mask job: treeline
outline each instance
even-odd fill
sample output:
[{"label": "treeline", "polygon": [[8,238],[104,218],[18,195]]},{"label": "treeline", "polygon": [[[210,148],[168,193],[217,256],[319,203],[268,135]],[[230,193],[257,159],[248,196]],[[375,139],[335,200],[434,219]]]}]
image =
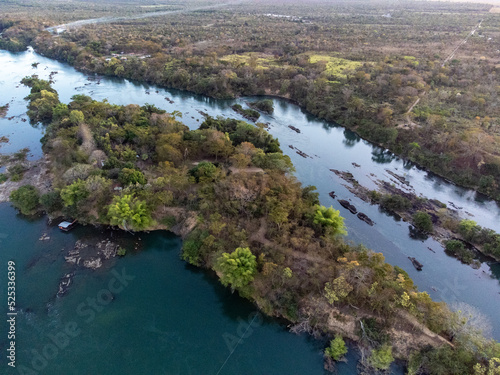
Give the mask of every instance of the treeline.
[{"label": "treeline", "polygon": [[[408,4],[381,18],[381,3],[364,7],[360,4],[320,5],[316,8],[288,3],[286,10],[278,5],[265,5],[268,14],[244,5],[230,10],[208,10],[178,15],[174,18],[154,18],[76,28],[56,37],[32,23],[4,19],[5,30],[0,41],[0,47],[16,51],[29,43],[46,56],[70,63],[79,69],[172,87],[220,98],[267,94],[290,98],[310,112],[329,121],[341,123],[367,139],[380,144],[462,185],[474,188],[496,199],[500,198],[500,159],[498,135],[500,130],[497,70],[488,40],[500,26],[498,20],[485,12],[486,6],[448,4],[443,15],[443,4]],[[455,59],[443,67],[444,53],[453,44],[458,44],[477,22],[484,16],[483,27],[461,47]],[[407,117],[407,109],[420,97],[420,102]],[[272,16],[289,12],[293,14],[289,17]],[[338,11],[336,15],[329,15],[328,9]]]},{"label": "treeline", "polygon": [[[181,257],[192,264],[215,270],[223,283],[253,301],[267,314],[284,317],[297,324],[325,332],[337,331],[335,320],[352,320],[352,328],[341,331],[342,335],[359,340],[367,355],[365,364],[380,370],[388,368],[394,356],[407,357],[414,349],[410,364],[417,371],[433,374],[465,374],[488,365],[489,358],[500,356],[498,345],[483,338],[470,324],[470,318],[451,313],[445,304],[433,302],[427,293],[418,291],[405,271],[386,263],[382,254],[374,253],[362,246],[349,246],[340,237],[345,230],[339,211],[320,206],[314,187],[304,187],[289,174],[293,169],[290,159],[282,153],[278,141],[266,132],[262,123],[255,126],[234,119],[209,118],[196,130],[191,131],[179,121],[179,112],[168,113],[149,104],[121,106],[95,101],[85,95],[75,95],[69,104],[61,103],[49,83],[34,77],[27,77],[22,82],[31,87],[28,112],[32,120],[48,124],[42,146],[51,161],[54,190],[39,197],[35,188],[26,185],[11,194],[12,203],[26,213],[42,209],[54,215],[65,214],[83,222],[115,225],[128,230],[173,229],[186,234]],[[417,327],[420,323],[451,340],[455,349],[436,339],[434,348],[422,348]],[[338,339],[329,356],[336,359],[339,345]],[[395,341],[400,333],[416,340]],[[451,363],[446,372],[434,371],[445,363]]]}]

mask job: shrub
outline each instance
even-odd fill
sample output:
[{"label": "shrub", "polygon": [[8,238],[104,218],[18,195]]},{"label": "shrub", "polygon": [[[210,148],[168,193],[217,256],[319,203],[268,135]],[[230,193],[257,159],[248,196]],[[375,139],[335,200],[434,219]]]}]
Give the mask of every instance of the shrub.
[{"label": "shrub", "polygon": [[28,215],[35,213],[37,208],[39,204],[39,195],[37,190],[34,186],[30,185],[24,185],[17,189],[13,191],[10,195],[10,199],[14,207],[20,210],[21,214]]},{"label": "shrub", "polygon": [[251,252],[249,248],[240,248],[231,253],[223,253],[217,261],[217,269],[221,274],[221,283],[226,286],[230,285],[233,288],[241,288],[253,281],[257,266],[256,257]]},{"label": "shrub", "polygon": [[142,185],[146,184],[147,181],[144,175],[141,171],[133,169],[125,168],[123,168],[120,172],[118,178],[120,182],[124,185],[133,185],[137,184],[137,183]]},{"label": "shrub", "polygon": [[341,335],[336,335],[334,339],[330,341],[330,346],[325,349],[325,355],[331,358],[336,361],[340,360],[348,351],[348,350],[343,339]]},{"label": "shrub", "polygon": [[429,233],[433,231],[433,224],[430,216],[428,213],[421,211],[417,211],[412,217],[414,226],[418,229],[423,232]]},{"label": "shrub", "polygon": [[394,360],[392,353],[392,347],[388,345],[383,345],[379,348],[373,350],[369,358],[369,362],[371,366],[378,370],[385,370],[389,369],[390,365]]}]

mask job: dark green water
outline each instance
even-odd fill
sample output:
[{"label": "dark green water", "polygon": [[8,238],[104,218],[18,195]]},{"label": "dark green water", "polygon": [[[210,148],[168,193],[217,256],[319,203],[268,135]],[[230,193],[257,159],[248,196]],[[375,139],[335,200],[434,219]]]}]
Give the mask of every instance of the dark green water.
[{"label": "dark green water", "polygon": [[[32,350],[41,351],[50,340],[47,335],[59,332],[68,322],[75,321],[82,332],[42,370],[41,374],[93,373],[216,374],[230,353],[224,338],[240,337],[237,331],[241,320],[253,320],[253,306],[219,286],[209,274],[188,267],[178,259],[180,240],[165,233],[141,235],[140,250],[106,265],[98,271],[77,270],[68,294],[55,300],[59,280],[69,269],[63,258],[65,252],[81,237],[109,236],[92,230],[81,228],[67,234],[46,227],[45,219],[30,221],[21,218],[6,204],[0,204],[0,231],[8,236],[0,241],[0,277],[3,283],[7,259],[14,259],[19,265],[18,305],[24,311],[19,318],[18,363],[28,363],[34,358]],[[329,169],[349,170],[361,184],[374,188],[374,179],[391,180],[388,170],[405,176],[416,193],[456,204],[463,217],[472,218],[482,225],[500,231],[500,209],[496,204],[468,190],[457,187],[427,173],[358,137],[337,125],[320,121],[283,100],[274,99],[275,109],[273,116],[262,116],[261,121],[270,123],[270,133],[279,138],[283,150],[292,158],[299,181],[317,186],[322,204],[335,206],[346,219],[350,239],[383,253],[389,263],[400,266],[408,272],[421,290],[428,291],[432,298],[450,303],[464,302],[474,306],[491,321],[493,337],[500,340],[500,265],[487,260],[478,271],[446,255],[440,245],[431,239],[419,240],[410,237],[408,224],[397,220],[353,196]],[[8,117],[0,120],[0,135],[10,136],[10,143],[0,146],[0,152],[12,152],[27,146],[31,148],[33,160],[41,155],[39,140],[43,129],[31,127],[25,120],[27,88],[18,84],[24,76],[35,73],[46,79],[51,71],[59,71],[53,78],[61,100],[67,103],[74,94],[87,94],[98,100],[106,99],[115,104],[150,103],[169,111],[178,110],[183,113],[183,121],[191,128],[197,128],[203,119],[198,111],[239,118],[228,106],[235,101],[220,101],[175,90],[166,90],[123,80],[83,75],[68,66],[29,52],[16,54],[0,51],[0,105],[10,102]],[[219,374],[323,374],[321,351],[324,343],[293,335],[275,321],[266,320],[242,340]],[[75,310],[88,298],[94,298],[109,282],[115,270],[121,272],[123,267],[136,278],[88,323]],[[340,199],[349,199],[376,222],[372,228],[355,217],[327,195],[333,189]],[[350,356],[349,366],[341,365],[339,373],[355,374],[355,357]],[[424,271],[416,272],[407,257],[414,256],[424,264]],[[51,240],[47,243],[37,240],[44,231],[50,231]],[[305,160],[287,145],[292,145],[311,156]],[[288,124],[300,128],[300,135],[289,129]],[[32,62],[41,62],[37,69],[30,68]],[[1,288],[0,300],[5,300],[5,289]],[[6,342],[3,335],[0,340],[2,351]],[[174,100],[171,105],[164,97]],[[362,167],[353,167],[353,161]]]},{"label": "dark green water", "polygon": [[[124,235],[123,233],[80,227],[67,234],[47,225],[45,218],[28,220],[20,216],[8,204],[0,204],[1,251],[0,256],[2,286],[6,277],[6,263],[11,259],[16,261],[17,299],[17,371],[5,371],[5,356],[1,362],[1,373],[30,373],[27,369],[43,374],[268,374],[323,374],[322,352],[324,343],[289,333],[284,325],[259,315],[251,304],[222,287],[211,274],[188,266],[179,259],[180,239],[165,231],[138,236]],[[64,261],[63,255],[72,248],[76,240],[89,237],[111,238],[125,244],[139,244],[138,249],[130,252],[125,257],[111,260],[99,270],[77,269],[68,294],[56,299],[60,276],[75,269]],[[339,366],[340,373],[355,374],[355,357],[351,354],[349,364]],[[2,336],[0,344],[3,354],[6,348],[5,322],[2,322]],[[45,232],[51,237],[47,242],[37,240]],[[2,289],[0,300],[5,301],[5,293]]]}]

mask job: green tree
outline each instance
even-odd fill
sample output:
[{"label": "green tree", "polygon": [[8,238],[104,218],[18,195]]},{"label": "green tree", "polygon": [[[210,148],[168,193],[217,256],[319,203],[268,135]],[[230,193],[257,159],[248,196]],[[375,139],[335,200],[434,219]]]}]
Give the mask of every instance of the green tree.
[{"label": "green tree", "polygon": [[344,276],[340,276],[332,281],[334,282],[327,282],[324,289],[325,291],[325,296],[330,304],[334,305],[334,302],[338,301],[347,297],[349,293],[354,289],[347,281]]},{"label": "green tree", "polygon": [[127,168],[123,168],[120,172],[118,178],[120,182],[124,185],[131,185],[139,184],[144,185],[147,181],[144,175],[141,171],[133,169]]},{"label": "green tree", "polygon": [[79,125],[83,123],[85,118],[83,112],[82,112],[78,110],[72,110],[69,115],[70,122],[74,125]]},{"label": "green tree", "polygon": [[325,355],[331,358],[336,361],[340,360],[348,351],[348,350],[343,339],[341,335],[336,335],[334,339],[330,341],[330,346],[325,349]]},{"label": "green tree", "polygon": [[459,227],[458,229],[460,234],[468,241],[474,242],[481,229],[480,227],[476,222],[472,220],[465,219],[460,222]]},{"label": "green tree", "polygon": [[10,200],[12,204],[15,208],[19,209],[22,214],[27,215],[35,213],[37,208],[39,204],[39,194],[37,190],[34,186],[30,185],[24,185],[19,188],[13,191],[10,195]]},{"label": "green tree", "polygon": [[108,208],[108,216],[111,225],[116,225],[123,229],[140,230],[144,229],[153,224],[153,220],[149,211],[143,201],[140,201],[130,195],[123,195],[122,197],[118,196],[114,196],[112,204]]},{"label": "green tree", "polygon": [[479,363],[477,363],[474,367],[474,375],[500,375],[500,359],[498,358],[491,358],[486,366]]},{"label": "green tree", "polygon": [[42,205],[46,212],[52,212],[60,210],[63,206],[61,198],[60,193],[56,191],[52,191],[42,195],[41,196],[39,200],[40,204]]},{"label": "green tree", "polygon": [[62,199],[66,207],[76,205],[81,202],[89,196],[89,192],[86,187],[85,181],[79,179],[62,189],[60,193]]},{"label": "green tree", "polygon": [[378,370],[387,370],[390,366],[394,359],[392,355],[392,347],[386,344],[381,346],[381,347],[377,349],[373,349],[368,361],[372,367]]},{"label": "green tree", "polygon": [[196,178],[196,182],[203,183],[207,183],[212,182],[216,179],[218,172],[217,167],[213,164],[209,162],[203,162],[205,161],[199,163],[196,167],[192,168],[188,173],[192,176]]},{"label": "green tree", "polygon": [[427,212],[419,211],[412,215],[412,217],[414,226],[421,231],[429,233],[433,231],[433,224],[430,216]]},{"label": "green tree", "polygon": [[226,286],[230,285],[234,289],[243,287],[249,284],[254,279],[254,275],[256,272],[257,266],[256,257],[251,252],[249,248],[242,248],[240,247],[231,253],[224,253],[218,258],[216,268],[221,274],[221,283]]},{"label": "green tree", "polygon": [[316,211],[314,217],[314,223],[322,226],[330,230],[331,235],[343,235],[347,234],[344,223],[344,218],[340,216],[340,210],[334,210],[330,205],[329,209],[324,206],[317,206]]}]

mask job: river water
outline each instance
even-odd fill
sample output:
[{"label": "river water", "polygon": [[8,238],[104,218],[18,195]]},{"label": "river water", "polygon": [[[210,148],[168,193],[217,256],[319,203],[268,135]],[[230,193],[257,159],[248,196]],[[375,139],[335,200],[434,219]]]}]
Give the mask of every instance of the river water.
[{"label": "river water", "polygon": [[[321,354],[324,343],[288,333],[281,323],[270,320],[260,321],[245,334],[231,356],[226,342],[232,337],[241,337],[241,322],[254,319],[252,306],[219,286],[209,273],[190,268],[178,259],[180,240],[166,233],[143,234],[139,250],[97,271],[77,271],[68,295],[62,298],[54,298],[59,280],[68,270],[62,255],[80,238],[112,235],[84,227],[66,234],[46,225],[45,219],[29,220],[20,216],[7,204],[0,204],[0,261],[4,266],[9,258],[18,262],[18,304],[24,315],[19,320],[20,342],[24,345],[17,355],[27,364],[50,342],[48,334],[56,334],[69,322],[74,321],[82,332],[39,373],[78,373],[66,371],[73,362],[79,369],[106,368],[101,373],[155,373],[181,374],[200,373],[215,374],[230,356],[219,374],[323,374]],[[497,204],[419,169],[337,125],[319,120],[284,100],[274,98],[275,110],[273,116],[262,116],[260,121],[269,122],[271,134],[279,139],[283,150],[290,156],[296,168],[296,177],[305,185],[316,185],[322,204],[335,206],[346,219],[349,239],[383,253],[387,261],[406,270],[421,290],[426,291],[435,299],[452,303],[463,302],[474,306],[491,321],[493,338],[500,339],[500,264],[485,260],[480,269],[475,270],[446,255],[440,244],[431,239],[422,240],[410,238],[409,226],[352,195],[330,168],[350,171],[361,184],[373,188],[375,178],[391,181],[387,169],[405,177],[416,193],[461,207],[458,212],[465,218],[471,218],[481,225],[500,231],[500,209]],[[39,142],[43,129],[30,126],[26,119],[26,100],[29,90],[18,83],[25,76],[35,73],[46,79],[51,71],[56,71],[54,87],[59,93],[61,101],[68,103],[74,94],[85,94],[117,104],[153,104],[168,111],[176,110],[183,113],[182,121],[191,128],[197,128],[204,118],[199,112],[241,118],[228,107],[235,102],[242,103],[253,99],[217,100],[177,90],[167,90],[125,80],[84,75],[73,68],[28,51],[17,54],[0,51],[0,105],[10,104],[6,118],[0,120],[0,135],[9,136],[10,142],[0,147],[2,154],[30,146],[30,159],[38,159],[42,154]],[[88,297],[96,296],[115,274],[124,268],[136,278],[89,323],[74,311]],[[369,227],[327,195],[334,190],[339,199],[350,199],[357,208],[375,221],[374,227]],[[340,374],[355,374],[355,356],[350,355],[348,364],[339,366]],[[416,272],[407,256],[415,256],[424,266],[423,272]],[[310,158],[300,157],[288,144],[308,154]],[[50,241],[37,241],[45,231],[52,237]],[[292,125],[302,130],[299,135],[287,126]],[[40,62],[37,68],[30,67],[33,62]],[[4,278],[5,270],[1,268],[0,277]],[[0,346],[6,345],[2,336]],[[3,289],[0,300],[5,300]]]}]

